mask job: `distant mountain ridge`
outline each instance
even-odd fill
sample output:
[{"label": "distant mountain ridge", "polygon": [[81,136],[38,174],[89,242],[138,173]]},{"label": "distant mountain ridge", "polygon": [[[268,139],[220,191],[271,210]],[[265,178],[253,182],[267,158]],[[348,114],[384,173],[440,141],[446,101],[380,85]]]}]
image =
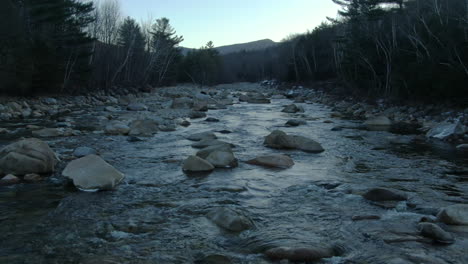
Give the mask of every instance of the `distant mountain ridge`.
[{"label": "distant mountain ridge", "polygon": [[[265,39],[261,40],[255,41],[244,43],[243,43],[228,45],[217,47],[216,48],[221,55],[243,51],[243,50],[248,51],[263,50],[274,46],[278,44],[278,43],[270,39]],[[194,50],[194,49],[182,47],[181,46],[182,52],[185,56],[189,51]]]}]

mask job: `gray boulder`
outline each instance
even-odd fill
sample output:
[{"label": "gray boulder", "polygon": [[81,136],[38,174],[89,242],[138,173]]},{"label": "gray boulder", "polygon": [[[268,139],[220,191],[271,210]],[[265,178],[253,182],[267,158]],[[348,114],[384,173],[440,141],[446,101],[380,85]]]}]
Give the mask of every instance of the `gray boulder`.
[{"label": "gray boulder", "polygon": [[231,151],[222,151],[219,150],[217,151],[212,152],[207,156],[206,161],[213,165],[216,168],[231,168],[239,166],[237,160],[234,155]]},{"label": "gray boulder", "polygon": [[119,121],[113,121],[106,125],[105,129],[105,133],[112,135],[128,135],[128,134],[130,131],[130,127],[127,125]]},{"label": "gray boulder", "polygon": [[193,107],[194,103],[194,101],[190,98],[186,97],[182,97],[180,98],[176,98],[172,101],[171,108],[174,109],[189,109]]},{"label": "gray boulder", "polygon": [[97,154],[97,151],[95,149],[88,147],[79,147],[74,150],[73,155],[78,158],[79,158],[94,154]]},{"label": "gray boulder", "polygon": [[205,139],[190,145],[194,148],[205,148],[210,146],[221,145],[229,145],[232,147],[233,145],[223,141],[215,139]]},{"label": "gray boulder", "polygon": [[288,126],[294,127],[307,124],[308,123],[304,120],[300,119],[290,119],[292,120],[288,120],[285,125]]},{"label": "gray boulder", "polygon": [[400,192],[396,190],[385,188],[372,188],[363,195],[364,198],[368,200],[377,202],[386,201],[403,201],[407,200],[407,199],[406,195],[405,195]]},{"label": "gray boulder", "polygon": [[289,168],[293,166],[294,165],[294,161],[289,157],[285,155],[279,154],[273,154],[271,155],[260,156],[246,162],[249,164],[269,167],[284,168]]},{"label": "gray boulder", "polygon": [[268,250],[264,253],[267,258],[277,261],[282,260],[288,260],[295,263],[296,262],[314,262],[320,260],[324,258],[330,258],[339,255],[339,251],[333,248],[311,247],[299,247],[295,248],[287,247],[277,247]]},{"label": "gray boulder", "polygon": [[54,171],[57,160],[55,153],[50,148],[47,143],[35,138],[31,138],[29,139],[25,139],[9,145],[0,150],[0,174],[6,174],[23,175],[31,173],[49,173]]},{"label": "gray boulder", "polygon": [[442,140],[444,140],[455,137],[462,136],[465,132],[465,127],[460,121],[450,122],[448,120],[439,124],[427,132],[426,137],[430,138],[434,138]]},{"label": "gray boulder", "polygon": [[183,171],[188,172],[208,172],[213,171],[214,167],[212,164],[205,160],[199,157],[195,156],[189,156],[183,163]]},{"label": "gray boulder", "polygon": [[32,135],[35,137],[56,137],[63,136],[65,133],[63,128],[45,128],[43,129],[32,131]]},{"label": "gray boulder", "polygon": [[275,130],[269,135],[265,137],[264,144],[268,147],[276,149],[296,149],[301,150],[305,152],[315,153],[319,153],[324,151],[323,147],[317,142],[311,139],[302,136],[288,135],[284,132],[279,130]]},{"label": "gray boulder", "polygon": [[145,119],[141,120],[136,120],[130,123],[130,130],[128,134],[131,136],[141,136],[148,137],[152,136],[157,133],[158,129],[159,129],[158,124],[159,123],[155,121],[150,119]]},{"label": "gray boulder", "polygon": [[207,218],[214,222],[217,225],[226,230],[236,232],[240,232],[252,228],[253,224],[251,220],[241,213],[230,208],[225,207],[222,207],[211,210],[207,215]]},{"label": "gray boulder", "polygon": [[131,103],[127,106],[127,110],[132,111],[146,111],[148,110],[147,106],[141,103]]},{"label": "gray boulder", "polygon": [[290,104],[292,105],[287,105],[282,111],[282,112],[287,113],[296,113],[301,112],[301,113],[305,112],[303,108],[294,104]]},{"label": "gray boulder", "polygon": [[449,233],[445,231],[439,226],[433,223],[420,223],[419,226],[420,232],[423,236],[434,239],[437,242],[445,244],[453,244],[454,242],[454,237]]},{"label": "gray boulder", "polygon": [[63,176],[72,180],[75,186],[79,189],[85,191],[110,190],[115,188],[125,176],[98,156],[94,155],[88,155],[88,156],[72,161],[68,164],[62,173]]},{"label": "gray boulder", "polygon": [[206,159],[212,152],[219,151],[228,152],[232,152],[232,149],[230,145],[226,144],[220,144],[216,145],[213,145],[202,149],[196,153],[197,156],[203,159]]},{"label": "gray boulder", "polygon": [[455,204],[457,205],[452,205],[441,209],[437,215],[437,220],[446,224],[451,225],[468,225],[468,204]]}]

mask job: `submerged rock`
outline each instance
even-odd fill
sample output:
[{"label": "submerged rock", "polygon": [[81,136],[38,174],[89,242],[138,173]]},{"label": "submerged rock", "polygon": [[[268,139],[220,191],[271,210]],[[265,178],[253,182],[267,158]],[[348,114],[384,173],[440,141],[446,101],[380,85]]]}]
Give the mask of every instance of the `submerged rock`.
[{"label": "submerged rock", "polygon": [[396,190],[389,189],[385,188],[372,188],[363,195],[364,198],[368,200],[377,202],[388,201],[403,201],[407,200],[407,196],[403,194]]},{"label": "submerged rock", "polygon": [[289,168],[293,166],[294,165],[294,161],[289,157],[285,155],[279,154],[274,154],[270,155],[260,156],[246,162],[249,164],[264,166],[268,167],[285,168]]},{"label": "submerged rock", "polygon": [[268,147],[278,149],[296,149],[312,153],[319,153],[324,151],[323,147],[317,142],[311,139],[301,136],[288,135],[284,132],[279,130],[275,130],[269,135],[265,137],[264,144]]},{"label": "submerged rock", "polygon": [[468,204],[456,204],[441,209],[437,215],[437,220],[446,224],[451,225],[468,225]]},{"label": "submerged rock", "polygon": [[439,226],[433,223],[420,223],[419,226],[420,231],[421,235],[425,236],[426,237],[431,238],[440,243],[447,244],[453,244],[455,240],[453,236],[449,233],[445,231]]},{"label": "submerged rock", "polygon": [[0,150],[0,174],[6,174],[23,175],[31,173],[49,173],[54,171],[57,160],[55,154],[46,143],[38,139],[32,138],[28,139],[25,139],[9,145]]},{"label": "submerged rock", "polygon": [[310,262],[317,261],[324,258],[330,258],[335,256],[340,255],[334,248],[307,247],[299,247],[295,248],[287,247],[278,247],[267,250],[264,254],[270,259],[273,260],[288,260],[294,262]]},{"label": "submerged rock", "polygon": [[128,135],[128,134],[130,131],[130,127],[127,125],[119,121],[112,121],[114,122],[110,122],[105,128],[105,132],[108,134],[113,135]]},{"label": "submerged rock", "polygon": [[199,157],[195,156],[189,156],[183,163],[183,171],[190,172],[208,172],[213,170],[215,168],[212,164],[205,160]]},{"label": "submerged rock", "polygon": [[88,156],[72,161],[68,164],[62,173],[63,176],[72,180],[74,184],[78,189],[86,191],[107,190],[114,189],[117,185],[125,176],[97,155],[88,155]]},{"label": "submerged rock", "polygon": [[227,207],[221,207],[214,209],[207,214],[207,218],[214,222],[217,225],[229,231],[240,232],[249,229],[253,227],[252,221],[245,216],[239,212]]},{"label": "submerged rock", "polygon": [[187,137],[188,140],[195,141],[199,141],[209,139],[217,139],[217,137],[213,132],[207,131],[208,132],[204,132],[193,134]]}]

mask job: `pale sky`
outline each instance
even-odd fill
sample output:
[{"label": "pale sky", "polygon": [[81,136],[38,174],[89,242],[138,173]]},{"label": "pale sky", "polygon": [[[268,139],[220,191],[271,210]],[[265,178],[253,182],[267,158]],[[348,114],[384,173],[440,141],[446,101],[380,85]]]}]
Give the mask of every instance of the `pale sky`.
[{"label": "pale sky", "polygon": [[157,18],[164,17],[169,18],[172,25],[176,30],[178,35],[182,35],[185,41],[180,45],[191,48],[199,48],[211,40],[217,46],[246,42],[269,38],[275,41],[279,41],[291,34],[305,32],[312,29],[328,17],[335,17],[339,7],[330,0],[120,0],[123,14],[134,18],[138,21],[145,20],[149,17]]}]

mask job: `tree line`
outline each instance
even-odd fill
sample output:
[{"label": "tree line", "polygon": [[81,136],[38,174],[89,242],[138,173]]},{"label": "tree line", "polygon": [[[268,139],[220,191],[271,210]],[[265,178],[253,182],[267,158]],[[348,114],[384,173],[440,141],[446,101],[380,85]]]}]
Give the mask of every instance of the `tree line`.
[{"label": "tree line", "polygon": [[339,81],[346,92],[371,97],[403,98],[411,100],[435,101],[448,99],[468,105],[468,0],[331,0],[341,7],[338,18],[330,18],[310,32],[289,37],[276,47],[263,51],[243,52],[224,56],[224,79],[231,81],[255,81],[263,79],[277,79],[281,81],[303,83],[334,79]]},{"label": "tree line", "polygon": [[178,35],[167,18],[151,19],[138,22],[132,18],[123,16],[118,0],[103,0],[91,2],[75,0],[7,0],[0,10],[4,22],[0,26],[0,92],[5,94],[74,93],[99,90],[115,92],[122,88],[132,88],[143,90],[179,82],[192,82],[202,86],[219,83],[273,79],[283,82],[304,83],[326,80],[339,80],[346,92],[373,97],[390,97],[420,100],[439,100],[443,99],[466,100],[468,83],[468,0],[331,0],[341,7],[337,18],[330,18],[310,32],[288,37],[277,46],[262,50],[234,53],[221,56],[216,50],[212,42],[200,48],[183,55],[179,45],[184,39]]}]

